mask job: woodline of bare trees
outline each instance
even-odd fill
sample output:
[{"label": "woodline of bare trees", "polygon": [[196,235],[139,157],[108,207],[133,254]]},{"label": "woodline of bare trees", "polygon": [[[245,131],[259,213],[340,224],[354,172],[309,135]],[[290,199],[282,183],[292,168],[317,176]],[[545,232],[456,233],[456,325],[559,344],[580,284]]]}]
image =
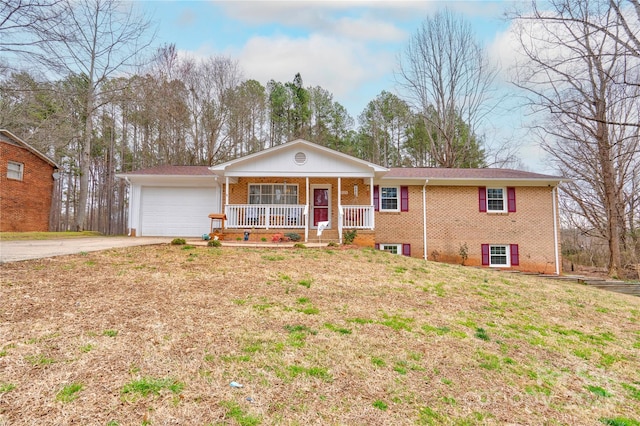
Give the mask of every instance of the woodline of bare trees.
[{"label": "woodline of bare trees", "polygon": [[534,2],[531,12],[515,14],[520,45],[524,56],[518,64],[515,84],[529,93],[529,105],[542,117],[534,129],[547,153],[558,169],[574,181],[561,187],[563,194],[563,217],[567,225],[578,230],[586,237],[594,237],[607,242],[608,254],[607,264],[609,276],[625,276],[625,271],[633,271],[640,262],[640,214],[638,189],[640,180],[640,86],[639,82],[640,62],[637,40],[630,36],[629,27],[640,29],[640,20],[630,21],[621,10],[633,4],[638,12],[638,1],[591,0],[587,1],[556,0],[549,2],[552,10],[539,10]]}]

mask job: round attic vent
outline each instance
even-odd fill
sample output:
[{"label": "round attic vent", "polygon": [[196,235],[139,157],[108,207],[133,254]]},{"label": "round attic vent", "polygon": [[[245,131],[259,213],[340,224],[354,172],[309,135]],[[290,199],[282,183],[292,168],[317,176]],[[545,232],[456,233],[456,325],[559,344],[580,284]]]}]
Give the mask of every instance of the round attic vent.
[{"label": "round attic vent", "polygon": [[297,165],[302,165],[306,163],[307,159],[306,154],[303,152],[298,152],[295,154],[294,161]]}]

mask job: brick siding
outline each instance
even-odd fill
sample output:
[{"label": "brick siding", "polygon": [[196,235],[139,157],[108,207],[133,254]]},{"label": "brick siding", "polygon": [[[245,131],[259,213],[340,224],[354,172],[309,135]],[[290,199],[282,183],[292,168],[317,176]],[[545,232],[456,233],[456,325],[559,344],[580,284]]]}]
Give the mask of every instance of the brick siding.
[{"label": "brick siding", "polygon": [[[54,181],[52,175],[54,171],[53,166],[25,148],[0,140],[0,231],[7,232],[49,231],[49,219]],[[8,161],[23,163],[23,177],[21,181],[7,178]]]},{"label": "brick siding", "polygon": [[[481,244],[519,244],[519,265],[512,268],[517,270],[547,273],[554,273],[556,269],[555,264],[552,189],[548,187],[516,187],[516,213],[479,213],[478,208],[478,187],[451,186],[447,187],[428,187],[426,193],[427,215],[427,259],[453,263],[462,263],[460,248],[466,243],[468,250],[468,258],[465,265],[482,265]],[[411,243],[411,256],[416,257],[424,257],[422,210],[422,186],[409,186],[409,211],[404,213],[376,212],[376,243],[401,244]]]},{"label": "brick siding", "polygon": [[[517,244],[519,249],[519,265],[511,267],[516,270],[547,273],[555,273],[555,264],[552,187],[516,187],[516,213],[480,213],[478,207],[478,186],[426,186],[427,242],[427,259],[451,263],[462,263],[460,248],[466,243],[468,256],[465,265],[482,266],[481,244]],[[366,247],[376,244],[411,244],[411,257],[424,257],[423,220],[423,201],[422,186],[408,186],[409,198],[409,208],[407,212],[375,212],[375,231],[359,231],[355,243]],[[361,179],[342,179],[342,205],[369,205],[370,199],[369,184]],[[284,178],[239,178],[238,183],[230,185],[231,191],[229,199],[231,204],[246,204],[248,200],[248,183],[282,183]],[[331,184],[331,210],[332,230],[337,231],[338,209],[337,179],[324,179],[312,178],[309,185]],[[304,204],[306,200],[305,179],[287,179],[287,184],[298,184],[298,204]],[[255,233],[252,237],[264,236],[282,230],[269,230]],[[225,238],[235,238],[243,235],[229,230],[225,234]],[[359,189],[357,198],[353,192],[353,187],[356,183]],[[315,232],[310,230],[309,237],[310,241],[315,238]],[[304,235],[304,230],[299,229],[291,231]]]}]

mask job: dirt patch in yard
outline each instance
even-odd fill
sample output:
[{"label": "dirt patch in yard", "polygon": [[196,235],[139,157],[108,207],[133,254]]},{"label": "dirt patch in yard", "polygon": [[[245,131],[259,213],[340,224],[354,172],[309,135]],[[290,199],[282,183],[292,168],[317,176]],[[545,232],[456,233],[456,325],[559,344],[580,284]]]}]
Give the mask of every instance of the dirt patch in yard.
[{"label": "dirt patch in yard", "polygon": [[166,245],[130,248],[0,265],[0,424],[82,425],[175,424],[505,424],[592,424],[615,418],[640,419],[639,299],[574,284],[428,262],[367,249],[334,250],[318,249],[216,248]]}]

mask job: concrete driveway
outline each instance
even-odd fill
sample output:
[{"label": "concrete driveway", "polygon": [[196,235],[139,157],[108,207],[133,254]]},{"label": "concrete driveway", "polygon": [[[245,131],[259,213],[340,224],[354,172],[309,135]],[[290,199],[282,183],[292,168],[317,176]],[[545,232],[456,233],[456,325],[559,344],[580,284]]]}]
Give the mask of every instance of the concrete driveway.
[{"label": "concrete driveway", "polygon": [[0,241],[0,263],[3,263],[26,260],[50,257],[87,252],[104,250],[114,248],[170,243],[172,238],[154,237],[89,237],[87,238],[77,238],[46,240],[8,241]]}]

